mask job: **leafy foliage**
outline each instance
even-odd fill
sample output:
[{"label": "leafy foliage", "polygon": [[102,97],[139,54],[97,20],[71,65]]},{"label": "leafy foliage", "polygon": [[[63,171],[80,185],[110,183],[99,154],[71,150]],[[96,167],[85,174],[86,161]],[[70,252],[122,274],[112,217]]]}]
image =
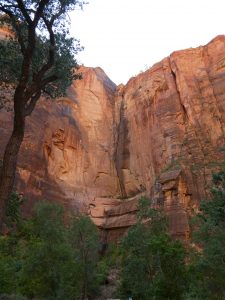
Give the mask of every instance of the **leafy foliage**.
[{"label": "leafy foliage", "polygon": [[45,202],[41,202],[36,205],[32,218],[19,223],[17,230],[12,231],[8,236],[0,236],[0,293],[23,295],[29,298],[48,299],[84,299],[84,295],[92,296],[98,289],[98,281],[94,279],[98,277],[98,273],[97,263],[98,259],[97,250],[99,245],[97,231],[95,225],[86,217],[73,217],[68,224],[65,225],[63,208],[56,204]]},{"label": "leafy foliage", "polygon": [[194,294],[196,299],[225,299],[225,221],[225,172],[222,171],[213,175],[212,201],[203,201],[200,207],[200,212],[196,218],[198,229],[195,233],[194,237],[195,241],[199,244],[202,249],[191,267],[192,269],[194,281],[193,286]]},{"label": "leafy foliage", "polygon": [[[26,119],[33,111],[38,101],[43,94],[47,95],[53,98],[64,95],[67,88],[73,79],[81,78],[76,71],[78,67],[75,57],[78,51],[82,49],[78,41],[69,35],[69,27],[70,22],[68,13],[77,7],[83,7],[85,1],[73,0],[37,0],[33,1],[27,0],[0,0],[0,23],[8,33],[8,37],[4,39],[0,39],[0,84],[4,88],[0,95],[0,109],[4,107],[7,111],[13,106],[14,111],[13,126],[12,133],[5,148],[0,176],[0,231],[5,221],[7,201],[13,188],[16,167],[19,150],[24,137]],[[13,104],[9,103],[9,94],[4,92],[8,86],[14,91]]]},{"label": "leafy foliage", "polygon": [[0,236],[0,294],[6,293],[10,294],[15,291],[16,287],[16,281],[17,277],[16,275],[19,267],[17,259],[15,257],[16,253],[15,248],[15,241],[13,238],[4,236]]},{"label": "leafy foliage", "polygon": [[79,270],[79,277],[80,281],[79,286],[83,299],[89,298],[89,296],[97,294],[98,290],[98,275],[97,271],[98,265],[98,256],[99,240],[95,225],[92,222],[88,217],[82,216],[84,217],[74,218],[72,224],[70,231],[70,240],[75,253],[78,266]]},{"label": "leafy foliage", "polygon": [[[5,27],[6,31],[9,32],[8,38],[0,41],[0,68],[5,71],[0,73],[0,84],[12,84],[15,86],[19,84],[24,69],[25,59],[27,59],[30,51],[30,60],[28,74],[27,89],[32,97],[32,90],[38,91],[33,87],[39,85],[39,89],[53,97],[64,95],[66,88],[72,81],[80,76],[76,74],[77,63],[75,57],[78,51],[82,50],[79,41],[69,36],[69,29],[70,21],[67,14],[78,6],[83,7],[84,1],[71,0],[69,1],[22,1],[5,1],[1,0],[0,3],[0,24]],[[31,41],[31,27],[36,29]]]},{"label": "leafy foliage", "polygon": [[85,299],[98,296],[99,285],[104,283],[108,275],[113,270],[119,270],[119,278],[117,273],[115,285],[119,286],[116,296],[124,299],[128,298],[145,300],[150,299],[174,299],[199,300],[204,299],[220,300],[225,298],[225,251],[225,235],[224,231],[225,215],[225,173],[221,172],[213,175],[212,201],[203,202],[200,207],[200,212],[196,218],[195,241],[201,250],[195,251],[178,241],[172,239],[167,232],[167,220],[165,215],[162,211],[151,208],[149,200],[141,199],[137,225],[131,227],[119,245],[115,245],[109,248],[104,256],[99,257],[98,252],[100,246],[98,233],[95,226],[87,216],[71,216],[65,224],[63,208],[59,205],[46,202],[38,203],[31,218],[23,221],[17,213],[20,197],[15,193],[12,198],[12,203],[8,216],[13,217],[11,232],[6,236],[0,236],[0,293],[7,299],[32,299]]},{"label": "leafy foliage", "polygon": [[186,280],[187,276],[185,264],[185,250],[181,242],[172,240],[170,236],[166,232],[166,220],[165,216],[160,210],[156,210],[146,206],[147,201],[143,198],[140,204],[141,213],[139,222],[129,230],[127,235],[123,240],[121,245],[122,249],[121,295],[127,297],[131,296],[135,299],[181,299],[186,289]]},{"label": "leafy foliage", "polygon": [[20,250],[23,261],[19,276],[18,288],[21,293],[31,298],[36,297],[41,298],[46,297],[49,299],[57,299],[59,295],[66,297],[66,288],[62,286],[66,280],[67,275],[70,274],[69,270],[70,264],[72,269],[73,267],[71,250],[67,242],[65,229],[63,223],[63,209],[55,204],[43,203],[37,206],[34,217],[27,224],[24,232],[26,239],[22,241]]},{"label": "leafy foliage", "polygon": [[9,200],[7,204],[6,210],[7,224],[9,226],[15,225],[17,223],[21,220],[21,211],[20,209],[22,204],[24,200],[22,196],[20,195],[15,191],[13,191],[10,196]]}]

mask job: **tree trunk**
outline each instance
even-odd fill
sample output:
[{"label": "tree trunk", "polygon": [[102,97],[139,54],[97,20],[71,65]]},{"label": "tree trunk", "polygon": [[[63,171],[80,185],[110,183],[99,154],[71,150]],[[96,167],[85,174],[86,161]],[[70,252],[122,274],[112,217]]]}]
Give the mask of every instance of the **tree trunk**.
[{"label": "tree trunk", "polygon": [[0,180],[0,232],[1,230],[5,219],[6,205],[11,192],[12,192],[14,181],[16,169],[17,161],[19,150],[23,140],[24,135],[25,121],[24,117],[19,118],[19,123],[18,121],[18,117],[14,117],[14,126],[13,131],[5,149],[3,160],[3,164],[1,169]]}]

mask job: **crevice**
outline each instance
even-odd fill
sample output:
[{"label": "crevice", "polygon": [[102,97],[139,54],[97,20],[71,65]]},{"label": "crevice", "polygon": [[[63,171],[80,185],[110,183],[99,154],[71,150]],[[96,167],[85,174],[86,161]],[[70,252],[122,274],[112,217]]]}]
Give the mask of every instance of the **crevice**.
[{"label": "crevice", "polygon": [[122,199],[123,198],[127,197],[127,195],[124,183],[124,177],[122,169],[124,168],[124,160],[128,160],[130,155],[128,146],[129,142],[128,137],[128,122],[125,116],[125,115],[124,99],[122,95],[122,99],[120,107],[120,112],[119,123],[116,131],[117,133],[115,150],[114,154],[114,158],[115,166],[119,183],[119,186]]},{"label": "crevice", "polygon": [[170,61],[170,65],[171,75],[172,75],[176,90],[178,95],[179,101],[181,108],[182,111],[184,116],[184,121],[189,119],[186,107],[184,105],[181,100],[181,96],[180,91],[178,87],[176,74],[174,70],[172,68],[171,63]]},{"label": "crevice", "polygon": [[89,88],[90,93],[94,95],[96,99],[97,98],[99,101],[99,96],[94,92],[90,89]]},{"label": "crevice", "polygon": [[[186,107],[184,105],[181,100],[181,96],[180,91],[178,87],[177,81],[176,68],[173,68],[172,66],[171,59],[169,59],[171,74],[173,77],[176,90],[178,94],[179,100],[180,105],[184,116],[184,123],[187,121],[189,121],[187,125],[189,126],[185,126],[185,132],[184,136],[186,136],[190,130],[190,128],[188,131],[188,127],[191,126],[191,128],[193,131],[196,139],[196,143],[197,143],[201,152],[203,156],[203,160],[205,160],[205,156],[204,147],[202,144],[202,140],[200,135],[196,128],[197,127],[190,122],[190,121]],[[185,146],[189,149],[189,144]],[[192,156],[192,152],[190,149],[190,153]],[[198,123],[199,128],[201,128],[201,127]],[[183,150],[183,149],[181,149],[181,153]],[[181,147],[183,148],[183,146]]]}]

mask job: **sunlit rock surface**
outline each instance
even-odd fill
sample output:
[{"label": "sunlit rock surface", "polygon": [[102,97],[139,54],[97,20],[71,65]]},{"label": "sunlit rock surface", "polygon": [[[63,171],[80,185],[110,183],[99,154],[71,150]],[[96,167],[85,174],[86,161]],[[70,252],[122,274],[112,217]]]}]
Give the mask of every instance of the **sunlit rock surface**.
[{"label": "sunlit rock surface", "polygon": [[[41,101],[31,117],[27,118],[27,128],[19,159],[16,184],[19,191],[24,193],[28,199],[23,210],[28,213],[33,202],[39,199],[47,199],[63,203],[68,208],[87,212],[98,226],[107,230],[114,238],[136,222],[137,203],[141,194],[152,198],[153,205],[163,207],[168,214],[171,234],[183,238],[188,238],[189,232],[188,217],[198,205],[199,201],[209,195],[208,185],[211,179],[211,174],[220,168],[223,160],[223,153],[218,150],[224,145],[225,97],[225,36],[218,36],[206,46],[175,52],[145,72],[131,79],[126,86],[121,85],[117,87],[100,68],[80,68],[84,79],[74,82],[68,90],[67,97],[56,101]],[[0,135],[1,139],[0,150],[2,154],[9,135],[13,116],[1,109],[0,114]]]}]

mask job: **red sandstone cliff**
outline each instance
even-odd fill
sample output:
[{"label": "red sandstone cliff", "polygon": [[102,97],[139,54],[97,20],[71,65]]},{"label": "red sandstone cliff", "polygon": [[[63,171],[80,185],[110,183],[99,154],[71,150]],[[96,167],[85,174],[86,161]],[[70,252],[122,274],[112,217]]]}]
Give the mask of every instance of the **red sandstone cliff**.
[{"label": "red sandstone cliff", "polygon": [[187,212],[196,207],[201,199],[207,196],[207,188],[213,171],[220,166],[222,156],[218,150],[224,143],[224,128],[225,115],[224,111],[225,89],[225,36],[218,36],[206,46],[182,51],[175,52],[147,71],[130,80],[126,86],[117,91],[116,102],[118,106],[122,108],[122,117],[117,117],[117,123],[123,133],[118,135],[119,150],[116,156],[122,190],[125,196],[136,193],[144,187],[148,194],[152,194],[156,204],[161,202],[170,214],[171,231],[176,235],[188,233],[187,218]]},{"label": "red sandstone cliff", "polygon": [[[207,196],[207,188],[212,172],[219,168],[223,158],[219,148],[224,145],[225,115],[223,102],[225,101],[225,36],[218,36],[206,46],[175,52],[145,72],[133,78],[124,86],[116,87],[100,68],[82,68],[83,80],[74,82],[68,90],[68,97],[54,102],[43,100],[28,121],[26,134],[19,158],[17,177],[17,189],[25,193],[29,200],[26,205],[28,210],[33,200],[40,198],[63,202],[68,207],[88,210],[97,225],[112,231],[122,231],[128,226],[134,223],[138,196],[129,201],[117,199],[127,198],[144,193],[153,198],[155,205],[163,205],[169,216],[171,232],[175,235],[188,236],[188,215],[198,204],[199,200]],[[0,150],[2,154],[10,129],[12,116],[1,109],[0,114],[0,133],[1,139]]]}]

